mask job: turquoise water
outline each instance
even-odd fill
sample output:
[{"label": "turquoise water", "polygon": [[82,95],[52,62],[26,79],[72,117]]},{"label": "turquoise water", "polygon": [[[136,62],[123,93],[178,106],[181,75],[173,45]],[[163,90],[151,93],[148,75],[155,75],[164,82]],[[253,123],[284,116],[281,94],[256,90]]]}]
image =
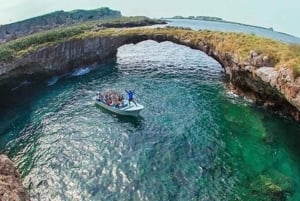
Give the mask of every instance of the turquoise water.
[{"label": "turquoise water", "polygon": [[[208,200],[300,200],[300,126],[293,121],[253,105],[247,100],[242,99],[227,91],[224,82],[224,72],[219,64],[199,51],[168,42],[160,43],[146,41],[135,45],[127,45],[120,48],[116,60],[102,65],[82,68],[69,74],[53,78],[40,85],[27,84],[14,89],[14,95],[1,99],[0,136],[0,148],[14,160],[23,178],[24,184],[33,200]],[[136,100],[145,106],[140,117],[121,117],[96,107],[92,99],[96,91],[112,88],[122,91],[126,88],[136,90]]]}]

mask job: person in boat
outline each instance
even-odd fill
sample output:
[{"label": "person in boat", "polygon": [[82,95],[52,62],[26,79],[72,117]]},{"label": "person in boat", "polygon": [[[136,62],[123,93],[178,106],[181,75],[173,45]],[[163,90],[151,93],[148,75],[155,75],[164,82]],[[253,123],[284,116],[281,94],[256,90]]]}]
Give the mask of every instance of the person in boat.
[{"label": "person in boat", "polygon": [[111,106],[112,102],[111,98],[109,97],[106,99],[105,100],[106,105]]},{"label": "person in boat", "polygon": [[111,106],[113,106],[117,108],[119,107],[119,104],[118,97],[117,93],[113,93],[112,95],[111,93],[111,99],[112,101]]},{"label": "person in boat", "polygon": [[111,94],[110,97],[111,101],[112,101],[110,105],[110,106],[114,107],[119,108],[123,106],[124,106],[123,99],[121,95],[120,94],[116,92],[116,93]]},{"label": "person in boat", "polygon": [[97,92],[96,100],[98,101],[102,101],[104,97],[103,96],[100,92]]},{"label": "person in boat", "polygon": [[129,91],[125,89],[126,93],[128,94],[128,98],[129,104],[130,106],[130,102],[133,102],[137,107],[137,105],[133,98],[134,92],[134,90],[129,90]]}]

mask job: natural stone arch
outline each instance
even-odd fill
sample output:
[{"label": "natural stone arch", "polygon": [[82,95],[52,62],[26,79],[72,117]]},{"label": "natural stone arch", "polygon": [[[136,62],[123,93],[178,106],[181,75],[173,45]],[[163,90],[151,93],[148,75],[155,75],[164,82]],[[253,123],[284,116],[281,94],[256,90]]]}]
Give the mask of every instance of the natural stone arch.
[{"label": "natural stone arch", "polygon": [[[116,56],[118,48],[126,44],[135,43],[147,40],[153,40],[159,42],[168,41],[202,51],[219,62],[224,69],[230,83],[237,89],[251,93],[254,98],[258,103],[277,108],[285,113],[292,115],[295,119],[300,121],[300,84],[300,77],[294,79],[290,70],[285,68],[278,71],[274,69],[275,61],[263,53],[249,52],[246,60],[241,60],[238,54],[235,54],[233,50],[229,51],[223,48],[217,47],[218,43],[222,43],[225,39],[215,37],[213,38],[205,37],[205,32],[178,30],[174,33],[168,29],[146,30],[148,29],[113,29],[106,32],[90,32],[85,35],[81,35],[57,42],[53,44],[38,48],[33,52],[25,54],[8,62],[0,63],[0,85],[10,84],[11,80],[18,81],[23,80],[33,75],[46,76],[71,70],[72,68],[95,63],[102,63],[111,58]],[[180,37],[181,33],[197,34],[197,40],[187,37]]]},{"label": "natural stone arch", "polygon": [[35,74],[40,76],[45,74],[45,76],[58,73],[63,73],[76,67],[96,63],[102,63],[111,58],[116,56],[118,47],[128,44],[141,42],[147,40],[153,40],[159,42],[168,41],[202,51],[220,63],[224,67],[232,65],[232,60],[229,54],[225,54],[225,58],[221,53],[215,51],[214,46],[209,43],[204,41],[200,43],[195,44],[187,40],[180,40],[171,35],[155,34],[140,34],[138,31],[137,34],[133,35],[110,36],[79,39],[74,39],[62,42],[56,45],[37,49],[33,54],[27,54],[20,58],[16,58],[13,62],[4,64],[1,68],[2,72],[0,74],[0,85],[9,79],[16,78],[23,78],[27,75],[31,76]]}]

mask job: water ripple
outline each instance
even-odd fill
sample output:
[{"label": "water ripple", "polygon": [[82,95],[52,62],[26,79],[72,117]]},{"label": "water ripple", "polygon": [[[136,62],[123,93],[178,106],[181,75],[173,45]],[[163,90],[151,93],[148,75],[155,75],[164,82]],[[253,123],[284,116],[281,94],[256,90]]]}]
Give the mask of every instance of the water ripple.
[{"label": "water ripple", "polygon": [[[148,41],[133,45],[129,45],[119,48],[117,62],[100,66],[84,76],[66,77],[51,87],[47,87],[38,94],[35,99],[26,106],[27,115],[8,121],[15,123],[11,128],[3,129],[6,133],[1,141],[8,141],[4,150],[11,155],[19,168],[32,200],[237,200],[248,200],[253,190],[240,191],[249,188],[249,178],[256,178],[257,167],[267,172],[262,165],[254,165],[252,158],[260,159],[269,155],[256,155],[249,150],[256,150],[260,153],[270,153],[270,146],[261,145],[260,135],[270,135],[256,112],[251,110],[247,102],[229,94],[224,90],[221,66],[215,61],[198,51],[168,42],[160,43]],[[124,117],[118,116],[95,106],[93,100],[96,91],[101,91],[108,88],[114,88],[120,91],[131,88],[136,90],[136,100],[145,106],[140,117]],[[82,75],[90,70],[85,69],[76,71],[75,75]],[[276,160],[269,158],[270,162]]]}]

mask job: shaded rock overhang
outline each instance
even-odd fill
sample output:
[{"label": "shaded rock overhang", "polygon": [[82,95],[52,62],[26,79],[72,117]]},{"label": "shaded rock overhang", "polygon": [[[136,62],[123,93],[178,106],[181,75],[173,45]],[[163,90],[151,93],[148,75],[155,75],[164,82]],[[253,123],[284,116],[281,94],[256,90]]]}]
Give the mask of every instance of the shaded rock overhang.
[{"label": "shaded rock overhang", "polygon": [[[300,77],[296,78],[292,75],[292,71],[287,68],[275,69],[275,62],[269,57],[262,52],[258,53],[254,51],[250,52],[246,60],[241,60],[238,55],[231,51],[224,50],[218,46],[218,42],[212,42],[210,38],[204,37],[195,39],[187,37],[179,37],[178,34],[172,34],[167,28],[161,29],[146,31],[143,29],[113,29],[112,33],[104,35],[100,34],[92,34],[84,37],[80,36],[64,40],[57,43],[38,48],[33,52],[23,55],[8,62],[0,63],[0,86],[6,86],[10,84],[12,80],[19,81],[33,77],[38,77],[43,78],[55,74],[63,73],[76,67],[98,63],[102,63],[116,56],[119,47],[131,43],[137,43],[147,40],[153,40],[159,42],[168,41],[202,51],[219,62],[224,69],[230,83],[241,92],[250,92],[257,102],[266,106],[274,108],[292,116],[295,120],[300,121]],[[197,31],[189,31],[190,34],[197,33]],[[182,29],[182,34],[186,31]],[[220,42],[223,42],[221,37]]]}]

